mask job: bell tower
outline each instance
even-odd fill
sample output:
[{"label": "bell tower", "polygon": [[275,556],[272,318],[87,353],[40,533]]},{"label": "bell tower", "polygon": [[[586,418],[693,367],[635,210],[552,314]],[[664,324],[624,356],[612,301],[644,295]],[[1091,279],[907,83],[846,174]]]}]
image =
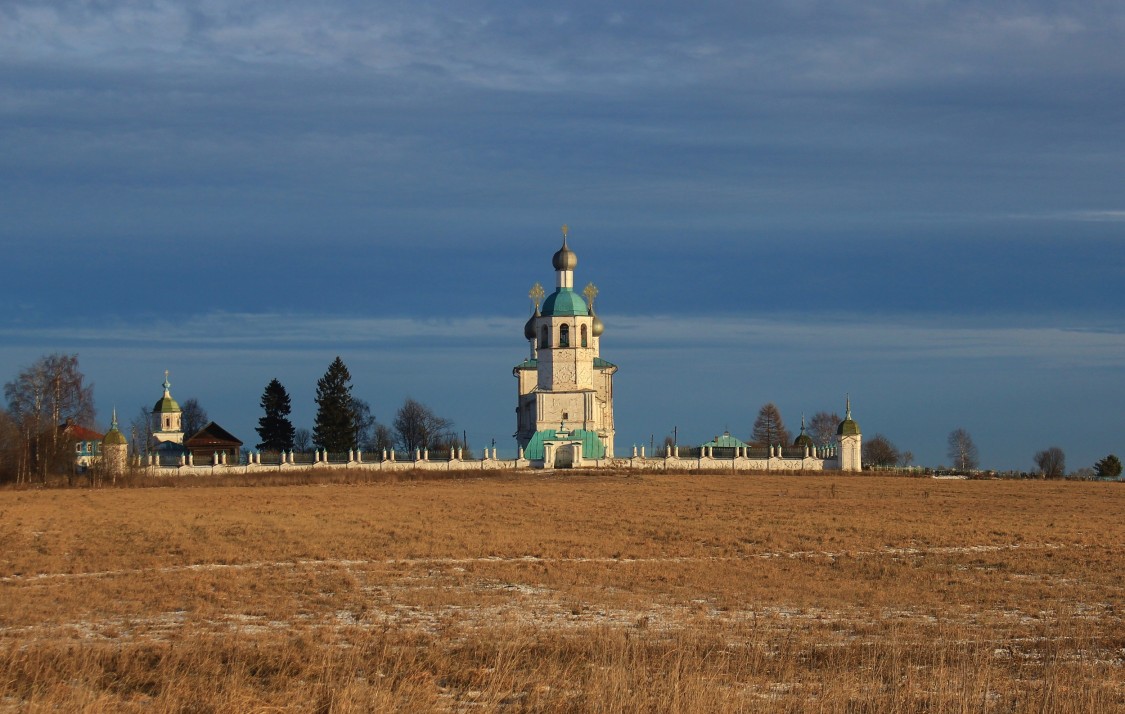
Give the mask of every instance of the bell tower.
[{"label": "bell tower", "polygon": [[[563,246],[551,257],[556,276],[556,290],[539,306],[544,291],[536,284],[529,295],[535,303],[532,316],[525,325],[524,335],[530,344],[531,357],[514,369],[518,381],[517,430],[515,435],[527,458],[533,460],[545,459],[544,441],[554,442],[557,435],[565,435],[566,444],[582,442],[581,459],[612,458],[614,433],[612,399],[612,376],[618,368],[600,357],[600,339],[605,327],[592,310],[593,298],[597,296],[597,288],[590,283],[581,295],[574,291],[574,272],[579,259],[568,243],[569,228],[563,225]],[[567,449],[548,449],[547,452],[570,453]]]},{"label": "bell tower", "polygon": [[171,397],[170,392],[169,372],[165,369],[165,379],[163,383],[163,396],[154,405],[152,413],[153,425],[153,439],[158,450],[168,444],[182,444],[184,436],[182,429],[182,410],[179,404]]}]

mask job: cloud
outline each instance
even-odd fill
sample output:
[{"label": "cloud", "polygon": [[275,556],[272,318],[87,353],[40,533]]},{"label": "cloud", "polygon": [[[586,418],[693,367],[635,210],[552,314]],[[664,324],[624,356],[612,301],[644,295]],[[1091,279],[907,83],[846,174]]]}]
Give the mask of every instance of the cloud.
[{"label": "cloud", "polygon": [[1113,48],[1113,28],[1121,29],[1124,11],[1113,6],[1072,5],[1063,10],[1045,4],[983,9],[977,4],[875,2],[852,6],[835,3],[801,2],[781,5],[717,4],[663,7],[572,3],[565,11],[507,2],[370,3],[360,2],[176,2],[165,0],[147,4],[18,1],[5,4],[0,35],[11,57],[143,66],[154,61],[174,66],[238,64],[313,67],[361,67],[378,73],[438,74],[472,86],[537,92],[562,89],[605,91],[632,85],[698,84],[738,77],[759,86],[816,88],[826,90],[907,83],[923,78],[1050,70],[1060,57],[1069,68]]},{"label": "cloud", "polygon": [[[799,316],[776,319],[679,315],[615,315],[607,319],[607,353],[666,355],[720,351],[733,354],[761,351],[780,352],[797,359],[822,359],[826,353],[844,361],[1027,360],[1074,366],[1116,366],[1125,352],[1125,333],[1117,328],[1003,324],[987,321],[890,320],[880,321],[850,317],[811,319]],[[68,345],[65,349],[79,351],[85,346],[144,345],[169,349],[303,352],[323,345],[326,349],[417,350],[440,348],[444,351],[487,349],[521,354],[526,348],[521,336],[523,320],[506,317],[470,317],[454,319],[370,318],[271,313],[219,313],[196,316],[181,322],[118,323],[105,326],[78,325],[0,329],[4,339],[25,344]]]}]

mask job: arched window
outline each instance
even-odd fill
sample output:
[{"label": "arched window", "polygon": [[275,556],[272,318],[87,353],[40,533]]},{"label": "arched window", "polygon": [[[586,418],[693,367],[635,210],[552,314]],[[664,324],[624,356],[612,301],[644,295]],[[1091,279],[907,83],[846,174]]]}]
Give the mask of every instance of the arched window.
[{"label": "arched window", "polygon": [[559,344],[560,347],[569,347],[569,326],[565,324],[560,326],[559,337],[560,335]]},{"label": "arched window", "polygon": [[541,336],[538,347],[541,348],[550,348],[550,331],[548,325],[543,325],[541,329]]},{"label": "arched window", "polygon": [[586,325],[582,325],[580,330],[581,342],[581,347],[586,348],[588,345],[588,330]]},{"label": "arched window", "polygon": [[171,421],[170,417],[166,417],[165,420],[165,428],[171,428]]}]

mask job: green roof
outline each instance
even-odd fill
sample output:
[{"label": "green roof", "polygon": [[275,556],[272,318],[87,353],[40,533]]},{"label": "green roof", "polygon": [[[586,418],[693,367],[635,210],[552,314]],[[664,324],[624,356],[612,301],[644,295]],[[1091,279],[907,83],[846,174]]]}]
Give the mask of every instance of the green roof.
[{"label": "green roof", "polygon": [[589,314],[588,308],[583,298],[576,293],[570,288],[558,288],[555,292],[548,296],[542,307],[542,316],[585,316]]},{"label": "green roof", "polygon": [[527,359],[520,363],[521,364],[516,365],[515,370],[532,370],[537,369],[537,365],[538,363],[537,359],[531,358],[533,359]]},{"label": "green roof", "polygon": [[[589,430],[576,429],[570,432],[566,439],[568,441],[581,440],[583,458],[602,459],[605,455],[605,449],[597,433]],[[558,440],[556,429],[545,429],[535,433],[524,450],[524,458],[531,460],[541,460],[545,459],[544,441]]]},{"label": "green roof", "polygon": [[610,362],[599,357],[595,357],[593,361],[593,367],[596,369],[600,369],[615,368],[618,366]]},{"label": "green roof", "polygon": [[169,396],[165,396],[156,402],[153,409],[154,412],[163,413],[181,412],[182,410],[179,404]]},{"label": "green roof", "polygon": [[860,435],[860,430],[859,425],[854,420],[847,418],[838,425],[837,435],[843,436]]},{"label": "green roof", "polygon": [[740,448],[749,446],[745,443],[727,433],[724,434],[703,445],[708,447],[729,448]]},{"label": "green roof", "polygon": [[106,433],[102,440],[103,445],[123,445],[127,443],[125,438],[121,432],[115,427]]}]

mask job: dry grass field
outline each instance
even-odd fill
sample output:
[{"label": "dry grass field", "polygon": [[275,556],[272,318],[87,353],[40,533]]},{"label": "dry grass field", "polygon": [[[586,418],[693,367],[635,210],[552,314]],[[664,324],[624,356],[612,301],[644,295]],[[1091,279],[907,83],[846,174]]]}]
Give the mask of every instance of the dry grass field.
[{"label": "dry grass field", "polygon": [[959,481],[851,476],[682,476],[567,473],[417,481],[406,478],[354,483],[0,492],[0,711],[157,712],[571,711],[1108,712],[1125,710],[1125,487],[1106,483]]}]

